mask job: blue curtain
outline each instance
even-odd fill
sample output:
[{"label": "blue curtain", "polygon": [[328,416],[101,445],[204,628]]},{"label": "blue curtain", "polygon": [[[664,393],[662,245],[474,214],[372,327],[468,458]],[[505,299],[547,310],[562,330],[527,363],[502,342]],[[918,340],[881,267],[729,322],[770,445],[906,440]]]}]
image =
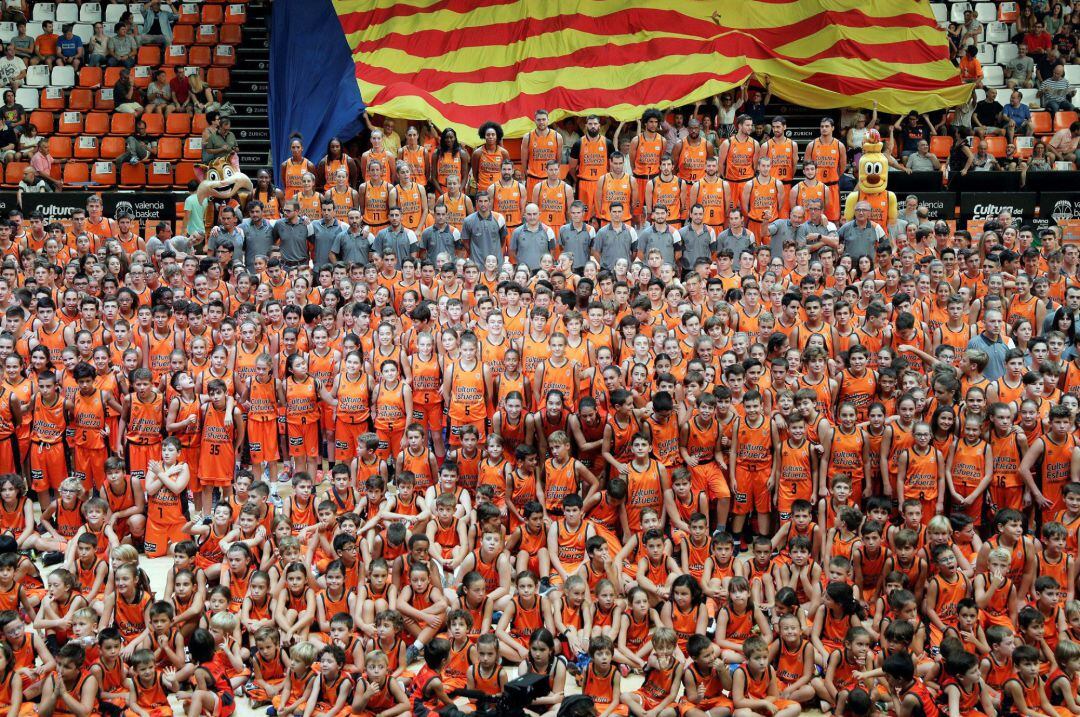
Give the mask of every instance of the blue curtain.
[{"label": "blue curtain", "polygon": [[271,151],[275,169],[289,156],[289,137],[294,131],[302,134],[307,157],[316,164],[324,156],[327,143],[335,135],[346,141],[360,132],[365,125],[360,114],[364,107],[356,80],[353,60],[331,0],[276,0],[272,5],[269,96]]}]

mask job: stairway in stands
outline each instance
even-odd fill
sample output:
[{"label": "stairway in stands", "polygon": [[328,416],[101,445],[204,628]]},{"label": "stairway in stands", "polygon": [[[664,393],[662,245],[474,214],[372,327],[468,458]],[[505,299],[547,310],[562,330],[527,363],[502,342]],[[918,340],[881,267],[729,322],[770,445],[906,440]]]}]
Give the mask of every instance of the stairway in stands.
[{"label": "stairway in stands", "polygon": [[237,50],[237,61],[231,72],[230,84],[226,98],[236,108],[232,118],[232,129],[238,140],[241,169],[253,179],[257,169],[270,167],[270,138],[268,112],[269,66],[270,62],[269,45],[269,28],[271,9],[270,0],[252,0],[248,5],[247,19],[242,29],[243,39]]}]

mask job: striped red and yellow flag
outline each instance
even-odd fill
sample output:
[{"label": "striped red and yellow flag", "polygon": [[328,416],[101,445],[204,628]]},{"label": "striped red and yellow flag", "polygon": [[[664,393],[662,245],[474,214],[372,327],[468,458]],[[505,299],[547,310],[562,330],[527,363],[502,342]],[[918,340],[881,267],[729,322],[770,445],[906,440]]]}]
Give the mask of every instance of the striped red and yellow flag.
[{"label": "striped red and yellow flag", "polygon": [[637,120],[644,108],[680,106],[738,86],[753,73],[769,79],[775,95],[807,107],[869,107],[875,98],[883,112],[926,111],[963,104],[971,92],[948,57],[948,44],[926,0],[473,0],[333,0],[352,53],[361,94],[370,111],[394,117],[423,118],[471,139],[480,125],[490,119],[501,123],[507,136],[520,136],[532,129],[535,109],[546,108],[553,119],[598,112],[622,120]]}]

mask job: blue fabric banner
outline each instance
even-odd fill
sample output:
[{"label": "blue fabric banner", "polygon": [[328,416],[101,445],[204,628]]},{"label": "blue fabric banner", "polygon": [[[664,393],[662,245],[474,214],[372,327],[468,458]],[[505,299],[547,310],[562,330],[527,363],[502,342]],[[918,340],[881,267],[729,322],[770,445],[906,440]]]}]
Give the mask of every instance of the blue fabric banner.
[{"label": "blue fabric banner", "polygon": [[280,181],[276,169],[289,155],[289,136],[296,131],[302,135],[307,157],[316,164],[325,156],[327,143],[336,135],[346,142],[365,127],[360,113],[364,108],[355,76],[355,66],[339,20],[331,0],[276,0],[272,5],[270,40],[269,118],[275,183]]}]

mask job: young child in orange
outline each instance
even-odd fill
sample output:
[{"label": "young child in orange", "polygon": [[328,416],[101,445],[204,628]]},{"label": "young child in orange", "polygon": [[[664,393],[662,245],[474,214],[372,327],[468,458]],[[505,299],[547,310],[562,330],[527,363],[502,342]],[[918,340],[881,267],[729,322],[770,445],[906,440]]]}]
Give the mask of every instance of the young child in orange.
[{"label": "young child in orange", "polygon": [[107,444],[108,432],[106,416],[109,407],[119,414],[124,409],[110,392],[95,389],[96,371],[88,363],[78,363],[72,372],[79,389],[74,397],[65,401],[65,408],[74,431],[73,447],[74,465],[73,476],[84,481],[88,487],[100,490],[105,484],[104,464],[108,454]]},{"label": "young child in orange", "polygon": [[38,538],[38,549],[58,552],[62,554],[66,551],[69,543],[76,535],[83,523],[82,510],[84,487],[81,481],[75,478],[67,478],[59,486],[59,499],[49,504],[42,512],[41,522],[47,533]]},{"label": "young child in orange", "polygon": [[683,672],[684,696],[679,705],[679,712],[686,717],[727,717],[731,714],[733,707],[731,700],[723,694],[731,688],[731,672],[720,656],[720,650],[703,632],[691,636],[687,643],[687,654],[690,659]]},{"label": "young child in orange", "polygon": [[778,636],[769,647],[770,661],[776,671],[776,676],[780,690],[779,696],[802,704],[807,703],[814,698],[816,691],[813,681],[816,674],[816,667],[813,647],[803,635],[801,618],[796,614],[790,613],[780,617],[777,623],[776,632]]},{"label": "young child in orange", "polygon": [[762,637],[750,636],[742,646],[746,661],[733,672],[731,692],[734,709],[733,717],[760,717],[764,716],[787,717],[797,717],[801,711],[801,705],[796,701],[779,697],[779,689],[774,668],[769,663],[769,654],[768,643]]},{"label": "young child in orange", "polygon": [[674,717],[677,713],[677,698],[682,685],[683,666],[675,656],[677,644],[675,632],[669,628],[662,627],[655,630],[651,638],[653,650],[644,669],[644,681],[641,687],[633,693],[623,693],[625,704],[634,717],[644,717],[647,712],[660,717]]},{"label": "young child in orange", "polygon": [[57,491],[68,474],[67,461],[64,450],[64,438],[67,427],[66,405],[58,390],[57,376],[51,371],[45,371],[37,375],[38,390],[33,400],[29,418],[31,447],[30,454],[30,475],[33,490],[39,493]]},{"label": "young child in orange", "polygon": [[178,689],[172,671],[164,673],[156,667],[153,653],[149,650],[143,649],[136,651],[131,658],[132,675],[127,680],[129,690],[128,707],[137,717],[171,717],[172,709],[168,702],[168,695]]},{"label": "young child in orange", "polygon": [[206,388],[210,400],[201,409],[201,430],[199,468],[199,486],[202,492],[204,506],[211,505],[214,488],[219,488],[224,500],[231,498],[237,453],[241,450],[245,435],[245,420],[241,410],[228,400],[225,382],[219,379],[211,379]]},{"label": "young child in orange", "polygon": [[318,674],[312,667],[317,658],[318,648],[312,642],[298,642],[289,650],[289,663],[286,671],[283,690],[271,697],[272,705],[282,717],[290,717],[303,714],[313,693]]},{"label": "young child in orange", "polygon": [[[166,554],[170,543],[178,542],[186,538],[182,531],[183,526],[187,522],[182,510],[181,501],[187,489],[190,479],[189,466],[179,461],[181,445],[176,437],[169,437],[160,443],[160,462],[155,458],[148,458],[145,470],[148,516],[146,530],[146,552],[148,557],[160,557]],[[131,477],[137,477],[134,468]]]},{"label": "young child in orange", "polygon": [[605,636],[597,636],[590,639],[588,653],[591,661],[584,672],[582,680],[582,694],[591,697],[600,715],[628,715],[629,708],[621,700],[621,675],[613,663],[614,647],[611,639]]},{"label": "young child in orange", "polygon": [[141,368],[132,373],[133,392],[126,397],[123,408],[123,417],[126,427],[126,441],[130,471],[133,478],[141,480],[146,479],[150,462],[157,460],[163,445],[162,439],[165,417],[163,396],[152,388],[154,377],[149,368]]},{"label": "young child in orange", "polygon": [[374,717],[378,715],[392,717],[406,713],[409,709],[409,702],[400,681],[390,677],[388,667],[389,663],[386,653],[374,648],[365,655],[365,676],[356,683],[352,705],[353,714],[362,717]]}]

